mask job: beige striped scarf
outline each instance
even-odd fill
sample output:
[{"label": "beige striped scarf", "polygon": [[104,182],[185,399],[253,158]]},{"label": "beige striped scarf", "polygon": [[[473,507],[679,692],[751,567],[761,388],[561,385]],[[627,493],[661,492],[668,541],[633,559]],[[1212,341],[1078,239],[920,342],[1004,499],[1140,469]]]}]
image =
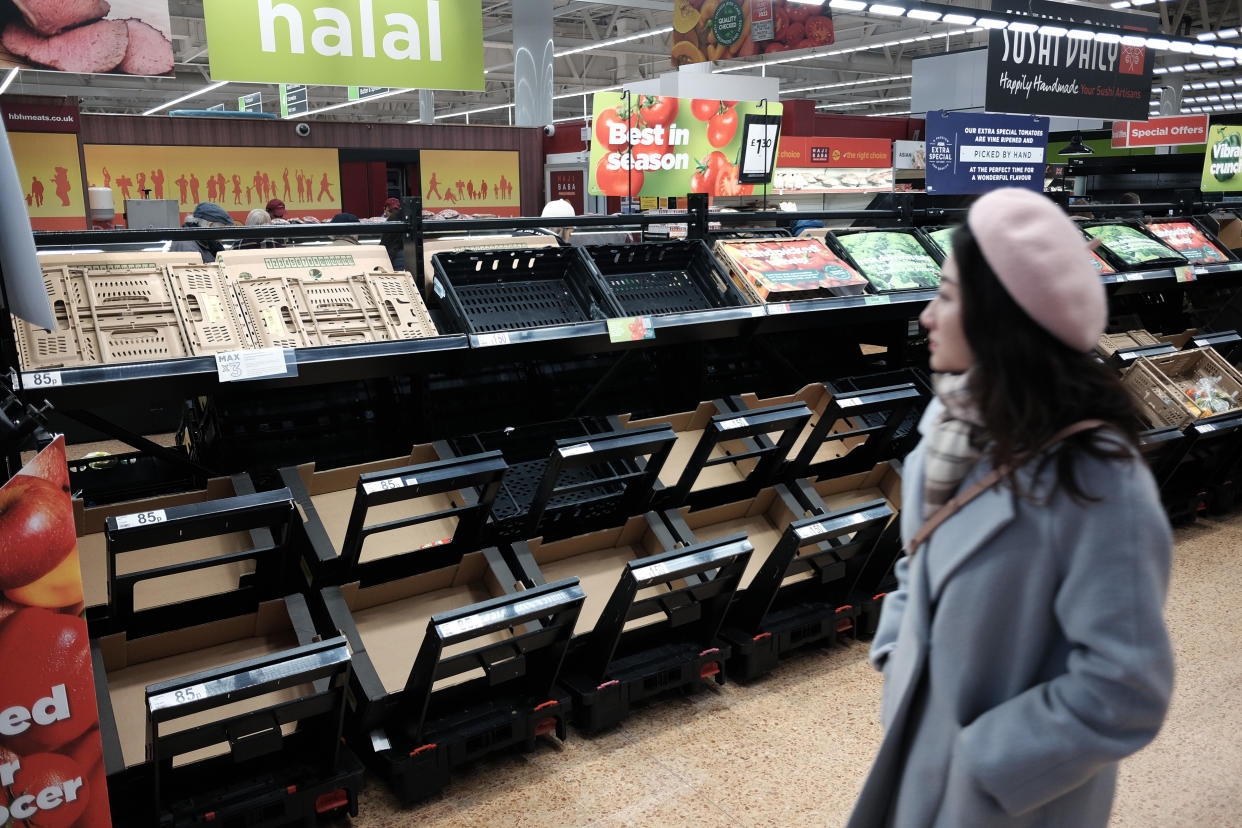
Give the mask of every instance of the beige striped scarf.
[{"label": "beige striped scarf", "polygon": [[979,460],[985,443],[981,417],[970,393],[970,372],[959,374],[936,374],[933,378],[933,388],[944,407],[929,436],[925,455],[923,497],[923,520],[929,519],[957,492],[963,480]]}]

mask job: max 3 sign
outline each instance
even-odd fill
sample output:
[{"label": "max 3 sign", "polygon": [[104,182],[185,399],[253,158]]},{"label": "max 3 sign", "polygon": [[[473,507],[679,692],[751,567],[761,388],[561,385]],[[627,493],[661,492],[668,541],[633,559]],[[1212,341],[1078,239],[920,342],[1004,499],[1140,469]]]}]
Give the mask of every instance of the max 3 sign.
[{"label": "max 3 sign", "polygon": [[204,4],[212,79],[251,82],[480,90],[484,88],[481,0],[207,0]]}]

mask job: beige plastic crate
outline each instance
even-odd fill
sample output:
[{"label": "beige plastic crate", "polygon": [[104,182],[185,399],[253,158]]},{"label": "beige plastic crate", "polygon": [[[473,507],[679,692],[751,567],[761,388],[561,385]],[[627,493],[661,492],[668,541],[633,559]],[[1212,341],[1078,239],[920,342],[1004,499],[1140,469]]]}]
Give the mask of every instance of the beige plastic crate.
[{"label": "beige plastic crate", "polygon": [[1209,346],[1156,357],[1140,357],[1123,375],[1123,383],[1131,392],[1140,406],[1140,415],[1153,427],[1173,425],[1183,428],[1199,417],[1219,413],[1199,409],[1184,392],[1186,388],[1205,378],[1220,378],[1219,387],[1242,402],[1242,375]]},{"label": "beige plastic crate", "polygon": [[311,344],[307,339],[300,321],[295,300],[287,280],[281,277],[270,277],[233,281],[239,305],[256,348],[279,347],[306,347]]},{"label": "beige plastic crate", "polygon": [[173,321],[178,317],[166,271],[162,268],[146,270],[135,269],[122,272],[103,272],[89,269],[67,268],[69,288],[80,306],[84,301],[88,311],[96,321],[135,316],[162,321]]},{"label": "beige plastic crate", "polygon": [[254,347],[253,340],[239,310],[235,292],[218,265],[201,264],[197,265],[174,265],[167,268],[168,277],[192,354],[199,356]]},{"label": "beige plastic crate", "polygon": [[404,340],[434,337],[440,335],[415,284],[413,274],[406,272],[393,273],[368,273],[365,277],[367,287],[392,340]]},{"label": "beige plastic crate", "polygon": [[1106,357],[1111,356],[1119,350],[1127,348],[1155,345],[1159,344],[1159,340],[1153,335],[1145,330],[1133,330],[1128,332],[1113,334],[1103,334],[1095,346],[1097,352]]},{"label": "beige plastic crate", "polygon": [[[344,245],[310,246],[303,245],[283,248],[235,250],[222,251],[216,258],[228,277],[238,281],[265,278],[317,279],[352,275],[376,270],[392,272],[392,264],[383,245]],[[325,225],[325,236],[329,232]]]}]

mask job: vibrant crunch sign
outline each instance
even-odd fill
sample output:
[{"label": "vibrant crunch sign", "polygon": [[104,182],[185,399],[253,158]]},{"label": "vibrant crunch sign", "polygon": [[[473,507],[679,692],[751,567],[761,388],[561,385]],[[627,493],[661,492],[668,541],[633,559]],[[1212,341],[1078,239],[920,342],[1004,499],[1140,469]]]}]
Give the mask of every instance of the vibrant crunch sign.
[{"label": "vibrant crunch sign", "polygon": [[753,194],[755,185],[738,182],[747,115],[782,116],[784,106],[778,102],[745,102],[708,99],[687,99],[616,92],[595,94],[594,99],[590,159],[589,191],[595,195],[618,196],[684,196],[690,192],[721,196],[742,196]]},{"label": "vibrant crunch sign", "polygon": [[484,88],[481,0],[210,0],[204,4],[212,79],[247,82],[406,87],[432,89],[480,90]]},{"label": "vibrant crunch sign", "polygon": [[1145,122],[1125,121],[1113,122],[1112,148],[1128,148],[1202,144],[1206,142],[1208,127],[1208,115],[1192,115],[1158,118],[1152,118]]},{"label": "vibrant crunch sign", "polygon": [[1213,124],[1209,129],[1201,180],[1201,190],[1208,192],[1242,191],[1242,126],[1233,125]]}]

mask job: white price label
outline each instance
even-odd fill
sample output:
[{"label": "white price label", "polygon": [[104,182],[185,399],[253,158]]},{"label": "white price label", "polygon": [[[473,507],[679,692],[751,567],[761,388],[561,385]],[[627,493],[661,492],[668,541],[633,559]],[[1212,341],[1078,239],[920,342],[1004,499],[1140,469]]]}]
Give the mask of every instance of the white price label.
[{"label": "white price label", "polygon": [[790,303],[779,303],[781,304],[768,305],[768,310],[769,314],[785,314],[790,313],[792,309]]},{"label": "white price label", "polygon": [[440,298],[445,298],[446,294],[446,291],[441,282],[437,279],[433,279],[433,292]]},{"label": "white price label", "polygon": [[173,691],[169,693],[175,703],[180,704],[201,700],[207,697],[207,692],[205,684],[198,684],[189,687]]},{"label": "white price label", "polygon": [[508,332],[482,334],[478,336],[478,346],[485,347],[510,344],[510,336]]},{"label": "white price label", "polygon": [[749,423],[745,417],[741,417],[723,421],[719,424],[722,430],[730,430],[747,426]]},{"label": "white price label", "polygon": [[151,525],[167,521],[165,510],[159,510],[151,510],[117,517],[117,525],[119,529],[127,529],[139,526]]},{"label": "white price label", "polygon": [[43,371],[41,372],[33,372],[23,373],[22,378],[23,385],[28,388],[36,389],[40,388],[59,387],[63,385],[61,371]]},{"label": "white price label", "polygon": [[838,405],[843,408],[855,406],[861,404],[862,402],[861,398],[854,397],[856,398],[846,398],[838,401]]},{"label": "white price label", "polygon": [[1125,281],[1140,281],[1144,279],[1144,274],[1140,273],[1125,273]]},{"label": "white price label", "polygon": [[375,494],[376,492],[392,490],[403,488],[406,484],[400,476],[388,479],[373,481],[363,484],[364,491],[368,494]]},{"label": "white price label", "polygon": [[286,349],[281,347],[223,352],[215,355],[219,381],[224,382],[242,381],[274,376],[286,376],[289,372],[286,357]]},{"label": "white price label", "polygon": [[889,295],[864,295],[864,302],[866,306],[875,305],[888,304],[892,302],[892,297]]},{"label": "white price label", "polygon": [[563,457],[567,457],[589,453],[593,452],[593,448],[588,442],[562,448],[561,453]]},{"label": "white price label", "polygon": [[1216,425],[1212,424],[1205,423],[1198,426],[1199,431],[1204,432],[1210,432],[1215,430],[1215,426]]},{"label": "white price label", "polygon": [[815,523],[807,526],[797,528],[795,532],[798,537],[803,540],[816,535],[821,534],[825,531],[822,523]]}]

